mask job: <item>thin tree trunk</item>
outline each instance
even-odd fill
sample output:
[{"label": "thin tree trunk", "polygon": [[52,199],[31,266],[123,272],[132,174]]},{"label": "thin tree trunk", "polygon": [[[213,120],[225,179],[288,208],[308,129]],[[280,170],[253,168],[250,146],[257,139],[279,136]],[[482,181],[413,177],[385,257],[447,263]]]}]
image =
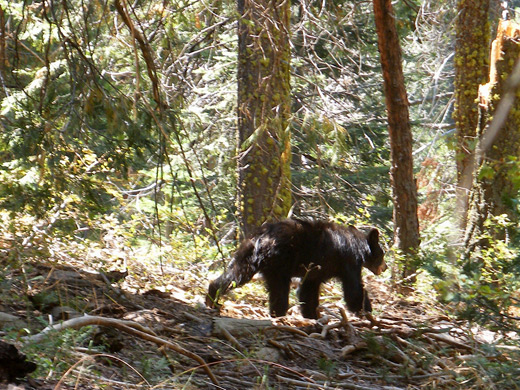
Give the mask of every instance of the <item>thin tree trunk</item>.
[{"label": "thin tree trunk", "polygon": [[238,69],[238,210],[240,225],[243,235],[248,236],[259,226],[266,221],[279,219],[287,216],[291,204],[290,181],[290,133],[289,128],[290,106],[290,77],[289,12],[290,2],[286,0],[238,0],[239,21],[238,30],[239,40]]},{"label": "thin tree trunk", "polygon": [[[418,248],[420,243],[418,218],[417,213],[417,192],[413,172],[412,137],[409,119],[408,100],[403,77],[400,43],[395,24],[394,16],[390,0],[373,0],[376,27],[378,38],[380,57],[384,81],[384,88],[388,119],[391,154],[391,167],[390,174],[393,193],[394,215],[394,239],[396,247],[405,254],[414,254]],[[412,275],[415,271],[414,267],[405,264],[403,272],[404,278]]]}]

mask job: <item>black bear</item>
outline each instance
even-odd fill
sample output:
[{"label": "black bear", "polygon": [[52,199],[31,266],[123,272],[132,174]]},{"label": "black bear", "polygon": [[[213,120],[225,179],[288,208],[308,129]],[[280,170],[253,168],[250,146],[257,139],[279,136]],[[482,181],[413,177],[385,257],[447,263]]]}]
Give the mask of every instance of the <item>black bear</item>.
[{"label": "black bear", "polygon": [[364,290],[361,273],[362,265],[378,276],[387,268],[384,259],[384,252],[379,243],[379,233],[377,229],[371,229],[366,235],[352,226],[342,226],[331,222],[290,219],[278,222],[264,224],[253,237],[244,240],[239,247],[225,272],[210,284],[206,301],[209,307],[214,307],[218,298],[231,288],[245,285],[258,271],[263,275],[269,295],[270,313],[274,316],[282,316],[286,314],[289,305],[288,300],[291,278],[300,276],[299,300],[301,304],[301,314],[307,318],[317,318],[317,310],[321,283],[335,277],[341,279],[345,300],[349,310],[355,312],[372,310],[371,303]]}]

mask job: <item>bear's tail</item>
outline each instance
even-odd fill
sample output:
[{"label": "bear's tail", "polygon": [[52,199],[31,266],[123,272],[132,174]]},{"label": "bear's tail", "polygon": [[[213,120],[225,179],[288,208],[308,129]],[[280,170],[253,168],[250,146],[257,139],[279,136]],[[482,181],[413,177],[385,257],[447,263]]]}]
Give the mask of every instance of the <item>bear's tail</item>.
[{"label": "bear's tail", "polygon": [[217,305],[218,298],[224,295],[229,290],[243,285],[251,280],[254,275],[258,272],[258,262],[254,261],[255,252],[254,243],[250,240],[245,240],[240,246],[224,273],[210,283],[206,299],[206,303],[208,307],[216,307]]}]

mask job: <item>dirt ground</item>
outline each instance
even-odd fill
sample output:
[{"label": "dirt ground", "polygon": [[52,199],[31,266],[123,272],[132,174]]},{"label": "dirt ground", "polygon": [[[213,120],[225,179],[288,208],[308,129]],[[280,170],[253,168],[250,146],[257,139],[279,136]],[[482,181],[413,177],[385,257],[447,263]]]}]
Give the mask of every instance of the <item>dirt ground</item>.
[{"label": "dirt ground", "polygon": [[[174,282],[172,289],[138,289],[132,286],[134,276],[103,274],[82,270],[79,265],[64,266],[30,264],[17,268],[5,268],[0,281],[0,311],[18,317],[25,325],[0,331],[3,340],[14,344],[39,366],[38,370],[12,384],[0,384],[0,388],[21,389],[361,389],[492,389],[491,379],[480,373],[479,364],[482,360],[500,363],[511,359],[507,346],[487,349],[486,344],[497,341],[498,335],[452,318],[449,309],[434,304],[430,296],[411,291],[405,296],[394,291],[387,283],[365,275],[365,282],[373,303],[374,315],[362,319],[344,310],[340,291],[334,283],[325,284],[322,293],[322,317],[318,321],[302,319],[295,306],[286,317],[274,319],[267,314],[265,295],[246,291],[239,298],[233,293],[223,299],[221,311],[207,309],[203,303],[204,280],[198,281],[197,294],[185,294],[192,288],[193,279],[181,274],[169,275]],[[42,332],[50,319],[61,329]]]}]

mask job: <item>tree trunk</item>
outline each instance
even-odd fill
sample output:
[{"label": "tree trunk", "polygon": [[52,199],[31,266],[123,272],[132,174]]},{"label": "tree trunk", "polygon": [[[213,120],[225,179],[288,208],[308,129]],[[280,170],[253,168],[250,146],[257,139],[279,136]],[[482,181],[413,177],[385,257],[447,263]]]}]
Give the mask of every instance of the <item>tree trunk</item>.
[{"label": "tree trunk", "polygon": [[514,200],[518,195],[520,184],[520,109],[520,102],[517,98],[518,94],[520,70],[520,45],[518,41],[520,34],[520,25],[512,21],[500,21],[497,36],[492,46],[489,82],[479,88],[479,123],[477,129],[477,135],[480,140],[476,161],[477,174],[475,176],[468,216],[469,220],[465,237],[465,245],[471,252],[476,246],[485,245],[484,237],[492,237],[498,239],[505,239],[508,233],[504,226],[496,223],[484,224],[487,220],[504,215],[516,225],[519,219]]},{"label": "tree trunk", "polygon": [[0,75],[5,81],[5,69],[7,65],[6,48],[7,50],[6,40],[5,17],[4,9],[0,5]]},{"label": "tree trunk", "polygon": [[[391,168],[390,173],[393,192],[394,216],[394,239],[396,247],[405,254],[413,254],[418,248],[420,242],[417,212],[417,192],[413,172],[412,137],[409,119],[408,102],[402,67],[400,43],[395,24],[394,16],[390,0],[373,0],[374,11],[384,83],[384,88],[388,119],[391,154]],[[412,275],[415,271],[414,267],[405,264],[403,272],[404,278]]]},{"label": "tree trunk", "polygon": [[276,220],[287,216],[291,204],[290,181],[290,133],[289,129],[290,109],[290,67],[289,26],[290,2],[286,0],[238,0],[239,21],[238,28],[239,43],[238,54],[238,207],[240,225],[243,236],[250,236],[258,226],[268,220]]},{"label": "tree trunk", "polygon": [[489,0],[458,0],[458,16],[456,22],[455,71],[455,110],[453,114],[456,126],[457,200],[457,212],[461,230],[465,230],[468,205],[468,197],[472,182],[472,176],[466,173],[473,171],[470,166],[476,145],[476,134],[478,123],[477,101],[479,85],[485,83],[488,75],[490,31],[488,20],[489,16]]}]

